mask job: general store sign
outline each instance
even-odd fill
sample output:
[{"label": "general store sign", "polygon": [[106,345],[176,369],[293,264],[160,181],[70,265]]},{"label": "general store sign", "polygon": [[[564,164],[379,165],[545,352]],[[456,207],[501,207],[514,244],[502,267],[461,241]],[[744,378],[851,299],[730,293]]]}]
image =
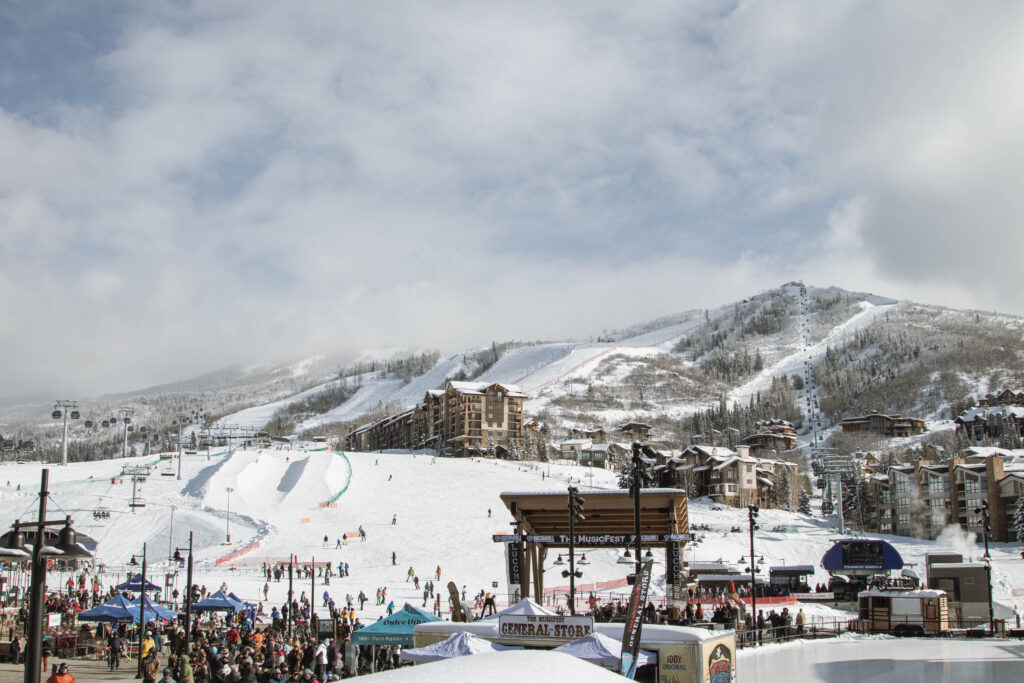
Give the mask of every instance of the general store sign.
[{"label": "general store sign", "polygon": [[585,616],[506,615],[499,615],[499,636],[508,638],[545,639],[569,641],[589,635],[593,632],[593,618]]}]

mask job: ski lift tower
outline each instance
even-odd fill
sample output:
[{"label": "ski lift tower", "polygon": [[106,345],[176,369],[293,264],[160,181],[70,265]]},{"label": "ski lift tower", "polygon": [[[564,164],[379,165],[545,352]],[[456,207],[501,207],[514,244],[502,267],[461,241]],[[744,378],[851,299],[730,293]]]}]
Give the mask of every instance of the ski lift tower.
[{"label": "ski lift tower", "polygon": [[838,492],[838,508],[839,534],[846,534],[843,504],[843,478],[854,473],[854,459],[848,455],[839,455],[835,450],[822,448],[818,450],[817,456],[821,462],[825,476],[833,482],[832,490]]}]

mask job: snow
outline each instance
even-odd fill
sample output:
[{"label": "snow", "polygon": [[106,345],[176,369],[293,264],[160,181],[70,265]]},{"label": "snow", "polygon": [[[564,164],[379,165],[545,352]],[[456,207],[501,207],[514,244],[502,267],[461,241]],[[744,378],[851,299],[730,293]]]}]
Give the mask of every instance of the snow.
[{"label": "snow", "polygon": [[[616,489],[616,473],[562,462],[546,464],[474,459],[435,458],[413,453],[337,453],[310,450],[312,443],[288,450],[237,451],[228,456],[185,456],[182,480],[160,474],[177,466],[151,457],[54,466],[50,470],[50,516],[70,514],[77,528],[100,540],[96,559],[106,565],[105,583],[122,580],[129,569],[126,561],[146,543],[153,577],[176,570],[165,560],[173,547],[185,547],[193,530],[197,582],[216,589],[223,581],[244,600],[259,601],[264,581],[259,571],[263,562],[283,561],[293,552],[301,562],[350,562],[351,577],[333,580],[327,589],[338,601],[364,590],[371,599],[357,614],[365,624],[383,616],[384,608],[373,605],[375,588],[385,585],[396,604],[422,605],[422,592],[405,580],[410,565],[422,580],[435,577],[435,567],[443,568],[439,585],[452,581],[470,597],[481,590],[495,591],[502,606],[507,593],[503,545],[491,541],[494,534],[509,533],[511,518],[498,497],[503,491],[563,492],[571,480],[585,497]],[[770,565],[811,565],[815,573],[807,579],[812,584],[828,580],[819,560],[838,537],[822,518],[762,508],[754,548],[764,578]],[[711,527],[697,533],[703,540],[685,547],[684,561],[738,566],[741,556],[749,557],[746,510],[718,506],[703,498],[689,502],[689,522]],[[0,520],[32,519],[38,506],[39,464],[0,464]],[[1024,606],[1024,568],[1016,545],[991,543],[995,599],[1018,608]],[[906,562],[922,568],[926,551],[952,550],[965,553],[964,562],[978,561],[984,549],[960,535],[948,534],[942,543],[888,535],[877,536],[895,545]],[[583,592],[591,582],[624,578],[616,549],[586,550],[589,564],[577,588]],[[132,482],[120,475],[123,466],[154,465],[140,492],[148,506],[132,514],[127,508]],[[809,603],[801,605],[810,622],[853,616]],[[656,558],[652,597],[665,595],[664,565]],[[281,604],[287,592],[287,580],[270,583],[270,603]],[[257,541],[253,551],[218,567],[215,560]],[[364,526],[368,540],[352,539],[336,550],[335,540]],[[93,521],[91,512],[101,505],[112,510],[109,521]],[[227,488],[235,489],[230,495],[230,545],[225,545]],[[606,590],[603,595],[627,600],[627,587]],[[309,580],[296,581],[295,592],[310,591]],[[338,494],[335,507],[320,506]],[[317,597],[325,589],[317,580]]]},{"label": "snow", "polygon": [[548,651],[529,650],[525,651],[513,651],[464,657],[378,673],[373,675],[374,680],[399,682],[406,681],[420,683],[445,683],[460,682],[475,683],[486,680],[503,681],[603,681],[623,681],[622,676],[567,654]]},{"label": "snow", "polygon": [[859,636],[848,634],[834,640],[797,641],[792,643],[740,650],[736,659],[740,683],[790,683],[796,674],[799,680],[811,683],[888,683],[897,681],[965,683],[1024,680],[1024,643],[1017,641],[994,641],[978,639],[940,639],[894,638],[882,636]]}]

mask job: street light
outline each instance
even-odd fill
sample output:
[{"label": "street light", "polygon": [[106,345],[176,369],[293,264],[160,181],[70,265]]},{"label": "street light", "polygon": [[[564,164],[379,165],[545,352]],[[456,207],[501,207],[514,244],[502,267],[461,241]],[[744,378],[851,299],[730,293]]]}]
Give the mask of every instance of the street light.
[{"label": "street light", "polygon": [[[38,683],[40,676],[41,652],[46,575],[46,564],[49,558],[55,556],[72,560],[93,556],[88,550],[78,543],[70,515],[58,520],[45,520],[48,495],[48,469],[44,468],[41,473],[39,516],[38,521],[22,523],[16,519],[9,536],[3,556],[13,559],[29,560],[29,553],[25,547],[22,529],[26,528],[35,530],[31,554],[30,602],[25,658],[24,683]],[[46,526],[63,525],[55,546],[46,546]]]},{"label": "street light", "polygon": [[991,560],[988,546],[988,542],[991,529],[990,518],[990,510],[988,502],[983,500],[980,506],[974,509],[975,514],[980,514],[982,517],[982,527],[984,535],[985,551],[984,558],[986,561],[986,568],[988,588],[988,592],[990,632],[994,634],[994,613],[992,595]]},{"label": "street light", "polygon": [[575,521],[585,521],[582,511],[585,500],[579,495],[577,487],[569,486],[568,491],[569,537],[569,571],[563,571],[563,577],[568,576],[570,583],[570,615],[575,617],[575,579],[578,575],[575,569]]},{"label": "street light", "polygon": [[[751,593],[752,625],[759,637],[760,635],[757,626],[756,585],[755,576],[756,567],[755,563],[754,540],[754,531],[759,528],[756,522],[759,512],[758,506],[752,504],[748,506],[748,516],[750,547],[750,571]],[[763,564],[763,557],[761,561]]]},{"label": "street light", "polygon": [[[146,542],[143,546],[142,561],[142,568],[140,586],[140,600],[138,634],[138,661],[136,678],[143,678],[143,642],[146,622],[145,617],[146,589],[146,581],[147,559],[146,555],[147,549]],[[129,564],[138,565],[137,555],[132,554]]]},{"label": "street light", "polygon": [[230,494],[235,490],[232,488],[227,486],[226,490],[227,494],[227,504],[226,527],[226,541],[225,545],[231,545],[230,536]]},{"label": "street light", "polygon": [[[185,604],[186,619],[185,634],[185,645],[184,650],[188,653],[192,626],[191,619],[193,592],[192,586],[193,576],[193,532],[190,531],[189,538],[187,566],[187,582]],[[183,561],[180,548],[176,548],[171,559],[179,563]]]},{"label": "street light", "polygon": [[63,418],[63,429],[61,459],[61,466],[67,466],[67,460],[68,419],[79,419],[80,415],[78,409],[77,401],[71,400],[56,400],[52,415],[53,419],[59,419]]}]

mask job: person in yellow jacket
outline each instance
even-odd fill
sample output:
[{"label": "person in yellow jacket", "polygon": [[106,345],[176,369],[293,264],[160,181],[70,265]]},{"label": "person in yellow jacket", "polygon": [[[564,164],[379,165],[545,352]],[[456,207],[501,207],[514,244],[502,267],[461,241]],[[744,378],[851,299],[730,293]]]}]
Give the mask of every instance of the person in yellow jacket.
[{"label": "person in yellow jacket", "polygon": [[152,636],[152,632],[147,630],[145,634],[145,637],[142,643],[142,650],[141,655],[142,659],[145,659],[149,653],[155,646],[155,642]]}]

